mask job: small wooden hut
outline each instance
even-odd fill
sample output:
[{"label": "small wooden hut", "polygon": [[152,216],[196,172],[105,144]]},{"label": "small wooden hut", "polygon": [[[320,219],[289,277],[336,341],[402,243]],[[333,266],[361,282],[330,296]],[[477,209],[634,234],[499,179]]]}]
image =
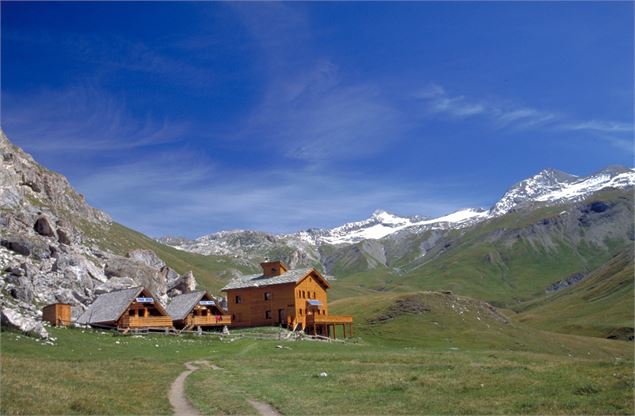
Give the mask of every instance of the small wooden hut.
[{"label": "small wooden hut", "polygon": [[231,316],[226,313],[213,297],[205,291],[199,291],[180,295],[175,297],[167,307],[167,311],[173,320],[174,327],[180,329],[188,329],[196,327],[221,327],[227,325],[231,325]]},{"label": "small wooden hut", "polygon": [[56,303],[45,306],[42,311],[43,312],[42,319],[43,320],[48,322],[55,326],[66,326],[71,324],[71,305],[64,303]]},{"label": "small wooden hut", "polygon": [[78,319],[76,323],[90,325],[94,327],[109,328],[116,328],[121,330],[136,329],[164,329],[172,327],[172,320],[157,298],[148,290],[142,287],[135,287],[111,292],[100,295]]}]

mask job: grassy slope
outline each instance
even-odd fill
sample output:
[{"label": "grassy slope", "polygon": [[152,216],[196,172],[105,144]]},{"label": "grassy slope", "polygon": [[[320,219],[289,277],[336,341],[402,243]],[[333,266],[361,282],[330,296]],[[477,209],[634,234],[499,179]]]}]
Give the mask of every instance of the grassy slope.
[{"label": "grassy slope", "polygon": [[[453,414],[461,413],[498,414],[629,414],[633,412],[632,343],[549,333],[502,322],[478,301],[443,294],[426,292],[376,297],[363,296],[333,303],[334,312],[354,314],[357,342],[342,344],[308,342],[239,340],[234,342],[221,342],[208,339],[156,336],[139,338],[75,329],[53,329],[58,340],[55,346],[44,345],[14,332],[2,332],[0,414],[170,414],[167,391],[186,361],[205,358],[226,370],[201,370],[191,375],[187,383],[188,396],[203,413],[226,414],[249,414],[254,412],[243,402],[247,397],[267,401],[286,414]],[[408,312],[413,306],[422,314]],[[324,370],[329,377],[317,377]],[[376,320],[391,315],[392,319]]]},{"label": "grassy slope", "polygon": [[152,250],[169,266],[181,274],[192,270],[200,286],[214,292],[218,292],[228,279],[219,277],[219,273],[230,268],[237,269],[245,273],[255,271],[248,266],[242,265],[230,256],[208,256],[182,251],[160,243],[140,233],[119,224],[113,223],[104,229],[84,222],[82,228],[87,236],[103,249],[107,250],[120,255],[124,255],[131,249],[139,248]]},{"label": "grassy slope", "polygon": [[591,273],[585,280],[573,286],[532,301],[519,307],[520,313],[515,319],[539,328],[554,331],[606,337],[610,333],[617,329],[625,327],[633,327],[634,298],[633,293],[634,284],[633,277],[634,264],[632,251],[628,250],[617,255],[611,259],[605,264]]},{"label": "grassy slope", "polygon": [[[378,269],[341,277],[340,283],[345,294],[375,291],[398,290],[402,291],[447,289],[468,296],[480,298],[497,304],[510,306],[541,296],[547,286],[577,272],[589,272],[600,266],[617,253],[633,246],[632,241],[617,240],[605,240],[601,246],[578,243],[555,232],[549,235],[554,246],[543,246],[535,242],[540,239],[527,232],[535,224],[540,224],[546,221],[556,222],[563,206],[539,208],[528,212],[515,212],[473,227],[463,234],[456,232],[449,236],[449,246],[440,252],[433,252],[409,265],[400,264],[405,273],[397,274],[388,269]],[[633,197],[630,193],[608,190],[597,194],[586,202],[597,200],[616,202],[632,212]],[[517,233],[519,237],[511,243],[509,237]],[[500,240],[504,233],[508,238]]]}]

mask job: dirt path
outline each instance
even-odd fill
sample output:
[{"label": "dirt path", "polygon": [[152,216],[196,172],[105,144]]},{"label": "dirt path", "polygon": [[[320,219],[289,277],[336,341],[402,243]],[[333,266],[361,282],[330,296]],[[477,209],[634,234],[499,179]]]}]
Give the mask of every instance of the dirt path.
[{"label": "dirt path", "polygon": [[[168,397],[175,416],[201,416],[197,409],[195,409],[187,398],[185,392],[185,380],[190,374],[203,366],[217,370],[224,370],[221,368],[205,360],[199,360],[185,363],[186,370],[181,373],[174,381],[170,389]],[[247,402],[262,416],[282,416],[279,412],[267,403],[247,398]]]},{"label": "dirt path", "polygon": [[261,416],[281,416],[281,414],[267,403],[250,399],[247,399],[247,401],[250,405],[256,409]]},{"label": "dirt path", "polygon": [[[170,389],[168,397],[171,405],[176,416],[200,416],[200,414],[191,404],[187,398],[185,392],[185,380],[191,373],[199,369],[201,364],[210,368],[210,362],[202,360],[204,361],[194,361],[185,363],[187,370],[182,372],[174,381]],[[212,368],[219,369],[216,365],[211,365]]]}]

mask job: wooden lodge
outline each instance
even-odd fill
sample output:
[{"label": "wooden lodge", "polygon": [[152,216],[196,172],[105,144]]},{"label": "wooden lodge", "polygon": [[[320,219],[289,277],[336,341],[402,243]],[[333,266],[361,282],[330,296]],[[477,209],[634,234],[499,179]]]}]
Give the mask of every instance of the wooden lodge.
[{"label": "wooden lodge", "polygon": [[71,305],[64,303],[56,303],[45,306],[42,311],[42,320],[50,323],[55,326],[66,326],[71,324],[72,317],[71,316]]},{"label": "wooden lodge", "polygon": [[290,270],[281,261],[261,262],[262,274],[243,276],[233,280],[221,290],[227,293],[228,310],[231,315],[232,327],[245,327],[279,325],[295,330],[301,329],[310,334],[335,337],[336,326],[342,325],[344,336],[352,336],[352,316],[329,315],[327,290],[330,286],[327,280],[314,268]]},{"label": "wooden lodge", "polygon": [[174,328],[187,330],[198,327],[204,328],[209,327],[221,327],[231,325],[231,315],[228,315],[220,306],[216,300],[205,291],[198,291],[176,296],[166,308],[167,312],[173,320]]},{"label": "wooden lodge", "polygon": [[103,328],[116,328],[121,330],[136,329],[162,329],[173,328],[172,319],[157,299],[146,289],[142,287],[135,287],[106,293],[99,296],[78,319],[76,323]]}]

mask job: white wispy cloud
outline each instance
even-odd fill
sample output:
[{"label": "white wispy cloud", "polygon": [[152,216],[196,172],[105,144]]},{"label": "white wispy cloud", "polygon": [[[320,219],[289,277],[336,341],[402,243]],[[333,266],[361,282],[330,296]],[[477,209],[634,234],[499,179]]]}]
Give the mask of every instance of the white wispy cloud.
[{"label": "white wispy cloud", "polygon": [[186,123],[155,117],[150,114],[133,115],[127,108],[124,100],[91,85],[76,85],[60,90],[46,90],[18,95],[3,94],[2,101],[3,110],[2,119],[3,127],[11,137],[14,133],[24,146],[48,153],[77,152],[117,151],[178,141],[189,127]]},{"label": "white wispy cloud", "polygon": [[117,220],[153,236],[181,234],[191,237],[218,230],[240,228],[277,232],[291,232],[313,227],[337,226],[346,221],[358,220],[366,217],[379,207],[401,214],[413,214],[442,215],[465,206],[472,206],[475,201],[456,197],[438,198],[452,184],[444,183],[409,185],[382,180],[370,182],[366,178],[308,169],[289,170],[280,168],[232,171],[220,168],[214,161],[192,152],[172,152],[168,154],[159,154],[137,161],[100,168],[73,181],[89,202],[107,211]]},{"label": "white wispy cloud", "polygon": [[263,101],[252,113],[242,134],[246,136],[264,135],[289,158],[305,160],[336,160],[360,157],[374,153],[398,138],[402,125],[399,121],[400,114],[383,96],[379,89],[371,85],[344,83],[339,76],[337,67],[333,63],[322,61],[310,70],[293,77],[271,81],[270,85]]},{"label": "white wispy cloud", "polygon": [[594,131],[602,133],[624,133],[633,132],[634,127],[632,123],[628,123],[594,120],[580,122],[563,125],[562,127],[567,130],[580,131]]},{"label": "white wispy cloud", "polygon": [[346,78],[340,71],[339,65],[321,51],[313,49],[310,25],[301,7],[292,7],[283,3],[261,3],[248,6],[238,3],[232,5],[259,46],[263,56],[265,72],[265,86],[262,99],[249,114],[235,137],[245,140],[264,140],[288,158],[315,162],[358,158],[375,154],[401,137],[405,126],[402,114],[379,86],[373,82]]},{"label": "white wispy cloud", "polygon": [[600,139],[613,146],[624,150],[633,151],[633,124],[606,120],[576,120],[575,117],[554,111],[542,110],[525,106],[502,105],[485,100],[471,99],[461,95],[450,95],[443,86],[433,83],[426,86],[412,96],[421,101],[428,116],[446,116],[451,118],[460,119],[472,117],[480,117],[488,121],[496,128],[517,130],[548,129],[554,131],[573,131],[588,134]]},{"label": "white wispy cloud", "polygon": [[415,93],[414,97],[422,101],[427,114],[434,116],[443,115],[453,118],[483,117],[487,119],[499,128],[505,128],[526,129],[541,126],[558,120],[560,116],[556,113],[538,110],[533,108],[525,107],[502,106],[483,100],[470,99],[462,95],[450,95],[443,86],[432,83]]}]

